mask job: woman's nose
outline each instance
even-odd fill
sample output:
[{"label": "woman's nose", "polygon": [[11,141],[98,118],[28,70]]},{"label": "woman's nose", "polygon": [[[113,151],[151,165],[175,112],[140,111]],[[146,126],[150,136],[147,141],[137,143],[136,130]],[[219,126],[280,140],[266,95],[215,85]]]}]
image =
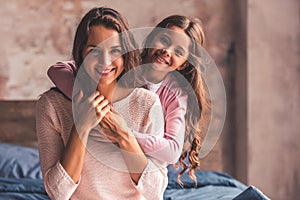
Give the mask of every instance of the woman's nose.
[{"label": "woman's nose", "polygon": [[103,66],[104,67],[111,65],[111,58],[109,54],[107,53],[109,52],[104,52],[101,54],[102,55],[98,57],[98,60],[99,64]]}]

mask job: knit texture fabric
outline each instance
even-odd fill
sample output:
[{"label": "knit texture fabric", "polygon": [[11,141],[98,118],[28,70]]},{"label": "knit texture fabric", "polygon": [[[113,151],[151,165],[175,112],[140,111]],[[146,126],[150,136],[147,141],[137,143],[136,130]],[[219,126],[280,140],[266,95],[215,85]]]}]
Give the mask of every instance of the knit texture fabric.
[{"label": "knit texture fabric", "polygon": [[[157,200],[163,198],[163,193],[167,185],[167,179],[166,168],[161,166],[157,167],[156,161],[149,158],[148,163],[137,185],[133,183],[129,174],[126,170],[126,165],[119,149],[112,143],[97,141],[93,137],[89,138],[83,167],[80,179],[77,184],[73,182],[60,163],[60,159],[68,140],[73,124],[72,103],[60,93],[53,90],[49,90],[43,94],[37,103],[36,112],[36,123],[41,166],[46,190],[51,199],[57,199],[61,200],[68,199],[151,199]],[[128,124],[132,125],[133,129],[140,132],[145,135],[149,134],[158,137],[162,137],[163,133],[163,115],[157,111],[161,109],[158,96],[144,89],[136,89],[129,95],[120,101],[113,104],[116,111],[120,113]]]}]

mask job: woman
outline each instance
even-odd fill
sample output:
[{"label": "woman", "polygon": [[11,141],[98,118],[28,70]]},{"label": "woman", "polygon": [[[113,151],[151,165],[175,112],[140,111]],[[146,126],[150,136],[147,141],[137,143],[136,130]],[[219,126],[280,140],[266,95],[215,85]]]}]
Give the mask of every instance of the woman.
[{"label": "woman", "polygon": [[[73,111],[72,102],[57,90],[50,90],[44,93],[37,103],[36,118],[38,139],[41,163],[45,188],[51,199],[161,199],[167,183],[166,167],[157,168],[155,162],[147,158],[144,154],[136,139],[131,133],[131,127],[123,126],[123,124],[134,124],[134,130],[140,132],[147,127],[145,134],[154,134],[163,135],[163,116],[157,112],[157,108],[161,108],[158,96],[144,89],[133,89],[135,79],[131,82],[116,83],[121,75],[133,69],[134,66],[139,64],[138,54],[133,51],[127,51],[135,45],[133,39],[128,31],[120,37],[119,33],[128,30],[128,25],[118,12],[109,8],[96,8],[89,11],[83,18],[77,28],[72,54],[76,64],[83,70],[84,79],[79,78],[79,88],[73,100]],[[142,106],[131,106],[129,111],[129,106],[134,104],[141,96],[146,103]],[[105,126],[111,122],[122,124],[115,129]],[[129,114],[138,112],[142,113],[137,122],[135,117]],[[100,123],[104,129],[99,133],[95,128]],[[122,118],[115,114],[114,110],[119,111]],[[103,47],[97,45],[108,40]],[[103,136],[113,142],[103,141]],[[96,85],[95,90],[89,86]],[[123,55],[123,51],[130,52]],[[100,155],[100,160],[96,157]]]}]

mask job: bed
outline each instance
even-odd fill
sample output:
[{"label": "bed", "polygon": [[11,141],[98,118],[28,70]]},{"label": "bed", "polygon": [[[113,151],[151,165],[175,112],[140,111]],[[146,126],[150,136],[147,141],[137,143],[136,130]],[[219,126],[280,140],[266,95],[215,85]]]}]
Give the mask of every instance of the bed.
[{"label": "bed", "polygon": [[[38,200],[49,199],[43,185],[42,174],[40,169],[36,135],[35,130],[35,101],[0,101],[0,199],[27,199]],[[164,194],[164,199],[167,200],[206,199],[204,200],[226,199],[245,200],[249,199],[254,200],[263,200],[268,199],[263,193],[253,186],[247,186],[223,172],[212,170],[202,170],[196,171],[197,185],[195,188],[194,182],[185,174],[181,177],[184,184],[184,189],[177,182],[177,171],[172,166],[168,166],[168,177],[169,179],[168,186]],[[218,164],[213,160],[203,160],[203,165],[205,169],[215,169]],[[217,146],[212,155],[219,153],[221,148]]]}]

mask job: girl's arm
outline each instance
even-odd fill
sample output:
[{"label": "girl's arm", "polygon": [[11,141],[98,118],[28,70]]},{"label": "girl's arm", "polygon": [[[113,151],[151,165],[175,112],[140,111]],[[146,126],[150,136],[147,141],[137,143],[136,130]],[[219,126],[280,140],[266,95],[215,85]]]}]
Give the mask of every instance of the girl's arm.
[{"label": "girl's arm", "polygon": [[50,79],[58,89],[64,93],[69,99],[72,99],[73,85],[74,85],[75,77],[77,70],[77,68],[74,61],[66,61],[64,62],[58,62],[51,66],[50,67],[47,72],[48,75]]},{"label": "girl's arm", "polygon": [[167,163],[170,164],[176,163],[181,155],[184,141],[185,129],[185,116],[187,104],[187,95],[180,88],[176,88],[177,91],[164,95],[160,98],[165,109],[165,125],[164,136],[160,137],[155,135],[150,136],[146,138],[142,137],[139,137],[140,133],[134,132],[141,147],[146,154],[154,158]]}]

